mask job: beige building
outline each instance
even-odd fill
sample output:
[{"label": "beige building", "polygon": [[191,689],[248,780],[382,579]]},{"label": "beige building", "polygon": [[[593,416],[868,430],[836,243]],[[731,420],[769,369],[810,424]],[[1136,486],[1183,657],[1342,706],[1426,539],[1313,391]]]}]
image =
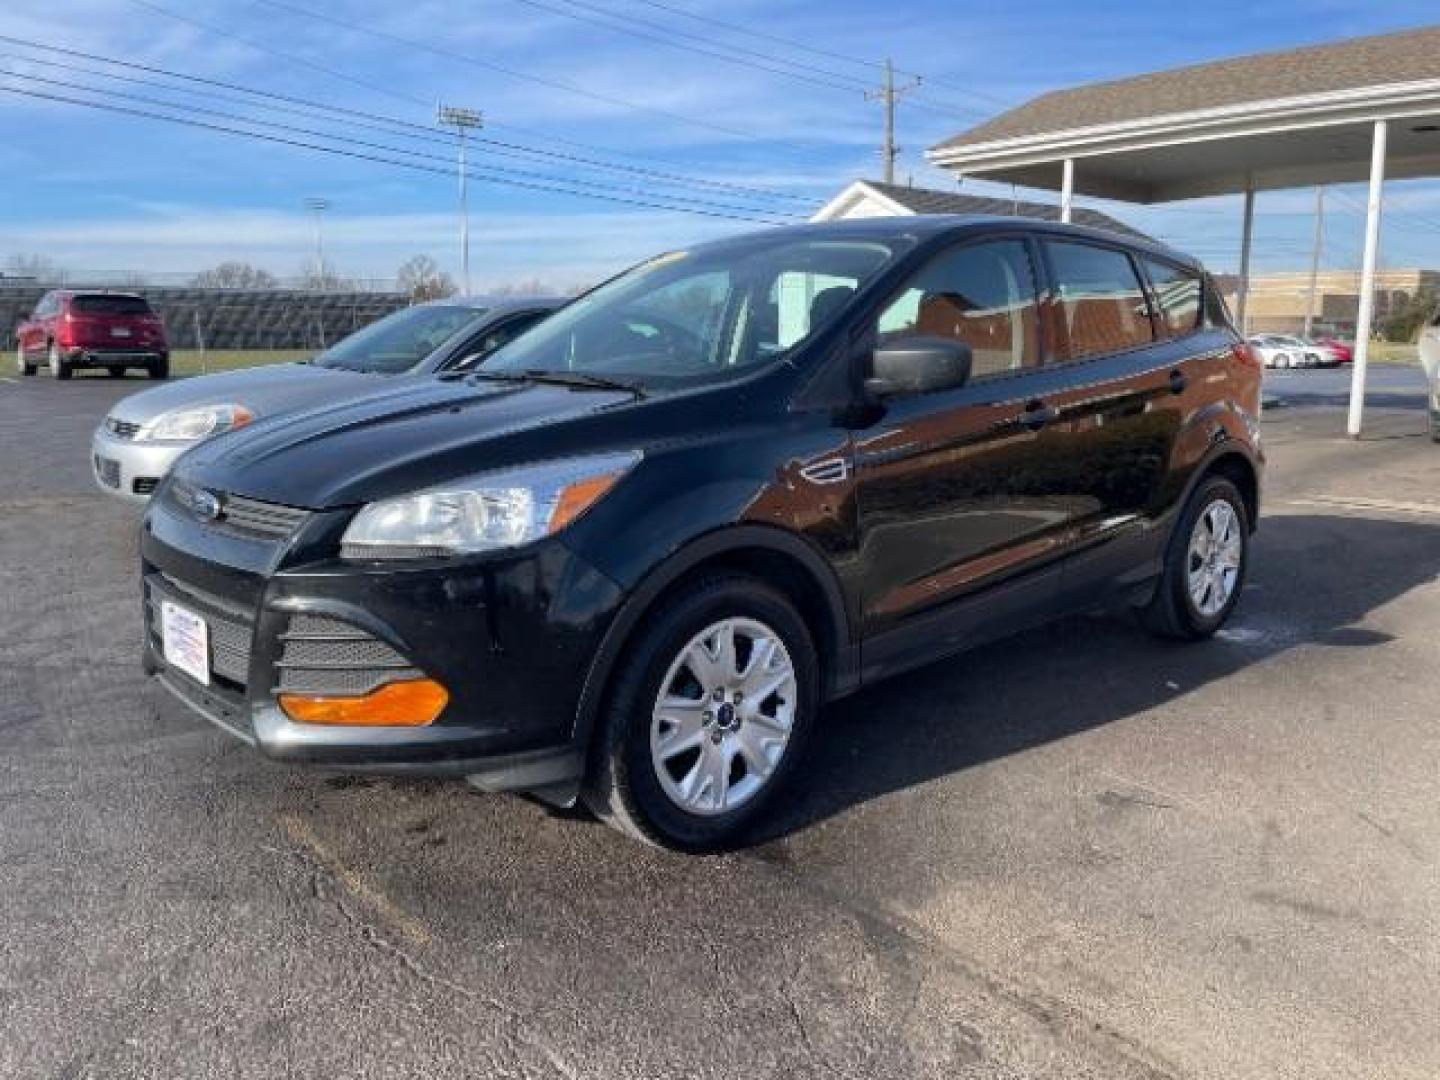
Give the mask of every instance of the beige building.
[{"label": "beige building", "polygon": [[[1249,332],[1297,333],[1303,330],[1310,299],[1310,275],[1307,270],[1252,275],[1248,310]],[[1334,332],[1343,335],[1353,334],[1357,320],[1359,301],[1359,271],[1322,271],[1315,281],[1314,324],[1316,332]],[[1376,272],[1375,323],[1380,323],[1418,293],[1440,294],[1440,271],[1413,269],[1390,269]],[[1233,310],[1235,304],[1235,282],[1228,276],[1223,284]]]}]

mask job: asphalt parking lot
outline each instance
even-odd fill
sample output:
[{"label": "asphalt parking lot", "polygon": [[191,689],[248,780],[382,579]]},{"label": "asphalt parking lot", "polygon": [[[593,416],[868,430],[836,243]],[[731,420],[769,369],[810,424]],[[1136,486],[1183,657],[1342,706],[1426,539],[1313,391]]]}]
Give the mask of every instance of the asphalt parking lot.
[{"label": "asphalt parking lot", "polygon": [[112,401],[142,380],[0,381],[0,1010],[0,1076],[723,1077],[1436,1077],[1440,1067],[1440,448],[1426,437],[1419,372],[1381,368],[1363,442],[1342,439],[1345,372],[1277,373],[1264,434],[1272,463],[1250,587],[1233,624],[1205,646],[1161,645],[1117,618],[1079,618],[945,662],[831,708],[797,796],[768,839],[744,853],[700,860],[648,851],[585,818],[450,783],[360,780],[274,766],[192,716],[141,677],[133,510],[97,494],[87,472],[88,433]]}]

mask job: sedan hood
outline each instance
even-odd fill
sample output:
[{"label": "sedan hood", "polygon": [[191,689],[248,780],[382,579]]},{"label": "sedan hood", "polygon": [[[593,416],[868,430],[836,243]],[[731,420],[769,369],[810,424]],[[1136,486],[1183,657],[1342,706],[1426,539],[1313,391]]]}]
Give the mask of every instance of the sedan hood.
[{"label": "sedan hood", "polygon": [[233,403],[242,404],[260,417],[307,407],[322,402],[341,389],[357,385],[373,386],[377,376],[317,367],[301,363],[279,363],[176,380],[122,399],[109,411],[112,418],[142,425],[169,411],[184,408]]},{"label": "sedan hood", "polygon": [[557,422],[579,420],[629,404],[630,393],[507,382],[474,382],[415,377],[387,380],[375,391],[325,406],[257,422],[199,445],[179,462],[175,472],[186,482],[276,503],[318,509],[347,506],[392,496],[521,461],[565,453],[565,430]]}]

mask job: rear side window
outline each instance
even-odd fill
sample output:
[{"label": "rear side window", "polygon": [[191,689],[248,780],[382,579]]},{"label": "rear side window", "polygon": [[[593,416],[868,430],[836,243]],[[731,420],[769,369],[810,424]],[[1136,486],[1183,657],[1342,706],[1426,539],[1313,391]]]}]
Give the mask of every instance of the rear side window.
[{"label": "rear side window", "polygon": [[1202,280],[1199,273],[1157,261],[1145,260],[1145,270],[1150,279],[1163,326],[1170,337],[1179,337],[1190,333],[1201,327],[1202,305]]},{"label": "rear side window", "polygon": [[972,351],[972,376],[978,378],[1034,367],[1039,364],[1038,327],[1035,280],[1025,242],[1006,240],[967,245],[941,254],[917,274],[879,316],[877,330],[881,344],[916,336],[951,338],[969,345]]},{"label": "rear side window", "polygon": [[1062,359],[1073,360],[1104,353],[1119,351],[1150,343],[1154,339],[1145,295],[1130,258],[1122,252],[1097,246],[1056,241],[1046,241],[1054,277],[1057,350]]},{"label": "rear side window", "polygon": [[146,315],[151,313],[151,308],[143,298],[128,296],[98,294],[100,295],[82,295],[73,297],[70,305],[72,312],[77,314],[100,315]]}]

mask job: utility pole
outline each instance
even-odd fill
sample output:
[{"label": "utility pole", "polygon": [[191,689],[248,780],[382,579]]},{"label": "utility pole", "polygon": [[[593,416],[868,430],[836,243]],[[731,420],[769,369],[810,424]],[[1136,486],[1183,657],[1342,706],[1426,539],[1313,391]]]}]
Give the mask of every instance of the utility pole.
[{"label": "utility pole", "polygon": [[865,100],[880,100],[884,109],[884,140],[880,154],[882,159],[884,183],[894,184],[894,165],[899,152],[895,142],[895,105],[900,98],[919,87],[921,80],[918,76],[903,86],[897,87],[894,78],[894,67],[888,56],[884,63],[884,84],[879,90],[865,92]]},{"label": "utility pole", "polygon": [[1312,255],[1303,336],[1308,340],[1312,333],[1316,306],[1319,268],[1323,243],[1324,207],[1325,187],[1321,185],[1316,188],[1316,200],[1315,228],[1312,249]]},{"label": "utility pole", "polygon": [[323,244],[323,213],[331,207],[331,201],[324,197],[312,196],[303,200],[304,205],[312,212],[314,220],[315,266],[315,282],[322,290],[325,286],[325,266]]},{"label": "utility pole", "polygon": [[483,127],[483,115],[479,111],[441,104],[437,106],[437,124],[455,128],[458,136],[458,170],[461,260],[463,290],[465,295],[471,295],[471,284],[469,254],[469,231],[467,177],[467,131]]}]

